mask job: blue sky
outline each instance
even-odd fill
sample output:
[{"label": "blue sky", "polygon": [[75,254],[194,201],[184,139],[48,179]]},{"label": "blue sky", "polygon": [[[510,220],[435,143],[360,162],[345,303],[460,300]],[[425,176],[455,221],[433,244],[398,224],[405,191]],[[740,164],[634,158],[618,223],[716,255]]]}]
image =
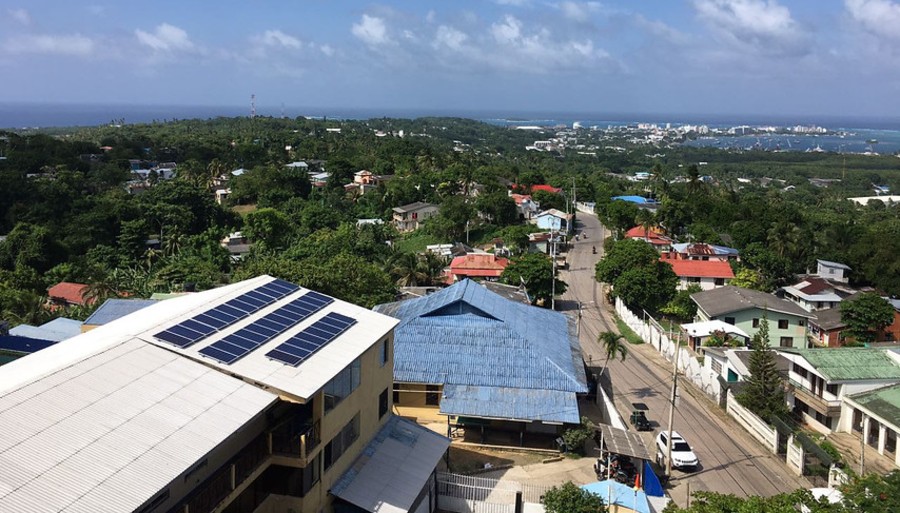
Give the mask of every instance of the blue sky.
[{"label": "blue sky", "polygon": [[75,0],[3,0],[0,8],[0,100],[14,102],[111,103],[209,105],[246,105],[254,92],[259,106],[336,107],[344,108],[544,112],[735,114],[773,115],[798,114],[900,117],[900,0],[644,0],[640,1],[436,0],[366,2],[314,0],[86,2]]}]

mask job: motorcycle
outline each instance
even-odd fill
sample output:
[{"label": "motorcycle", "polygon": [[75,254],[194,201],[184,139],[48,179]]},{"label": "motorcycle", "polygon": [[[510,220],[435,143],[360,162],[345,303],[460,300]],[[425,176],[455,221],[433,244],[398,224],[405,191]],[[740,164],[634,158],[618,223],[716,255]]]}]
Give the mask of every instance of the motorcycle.
[{"label": "motorcycle", "polygon": [[592,253],[595,254],[597,253],[596,246],[592,246]]}]

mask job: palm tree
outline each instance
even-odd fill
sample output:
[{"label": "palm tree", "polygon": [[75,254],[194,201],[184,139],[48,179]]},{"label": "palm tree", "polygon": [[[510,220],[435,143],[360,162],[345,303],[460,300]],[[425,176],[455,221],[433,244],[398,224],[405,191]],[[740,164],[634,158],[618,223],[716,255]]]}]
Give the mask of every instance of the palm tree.
[{"label": "palm tree", "polygon": [[654,213],[646,209],[641,209],[638,213],[637,217],[637,221],[643,229],[645,234],[645,241],[649,241],[650,235],[650,231],[653,227],[655,223],[655,218]]},{"label": "palm tree", "polygon": [[447,259],[430,251],[425,253],[420,259],[420,270],[424,277],[423,285],[434,286],[442,283],[444,276],[444,272],[448,265]]},{"label": "palm tree", "polygon": [[416,286],[425,281],[428,277],[422,272],[418,256],[413,253],[400,253],[392,263],[390,274],[396,279],[396,283],[400,286]]},{"label": "palm tree", "polygon": [[598,377],[598,381],[608,366],[609,361],[615,356],[618,355],[623,362],[629,352],[625,344],[625,339],[620,335],[614,332],[603,332],[599,334],[597,341],[601,346],[606,354],[606,362]]}]

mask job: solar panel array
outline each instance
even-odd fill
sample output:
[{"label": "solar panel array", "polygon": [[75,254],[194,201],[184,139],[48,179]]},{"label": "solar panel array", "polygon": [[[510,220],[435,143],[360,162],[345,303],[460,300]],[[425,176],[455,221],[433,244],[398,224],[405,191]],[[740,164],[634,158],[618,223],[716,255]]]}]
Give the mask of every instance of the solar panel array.
[{"label": "solar panel array", "polygon": [[315,323],[302,331],[266,354],[270,358],[292,366],[298,366],[301,362],[332,341],[345,331],[358,322],[354,319],[337,313],[331,312]]},{"label": "solar panel array", "polygon": [[277,279],[224,303],[192,318],[184,321],[154,335],[156,338],[182,348],[186,348],[209,336],[230,326],[288,295],[300,289],[298,286],[282,280]]},{"label": "solar panel array", "polygon": [[231,364],[276,337],[334,301],[334,299],[314,291],[311,291],[214,343],[200,350],[199,353],[227,364]]}]

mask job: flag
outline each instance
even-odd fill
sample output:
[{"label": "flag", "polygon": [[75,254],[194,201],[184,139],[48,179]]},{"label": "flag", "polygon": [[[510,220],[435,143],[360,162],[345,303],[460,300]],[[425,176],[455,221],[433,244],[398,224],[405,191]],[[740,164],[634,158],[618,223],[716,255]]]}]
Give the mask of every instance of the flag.
[{"label": "flag", "polygon": [[636,474],[635,478],[634,489],[636,493],[641,487],[640,478],[640,474]]}]

